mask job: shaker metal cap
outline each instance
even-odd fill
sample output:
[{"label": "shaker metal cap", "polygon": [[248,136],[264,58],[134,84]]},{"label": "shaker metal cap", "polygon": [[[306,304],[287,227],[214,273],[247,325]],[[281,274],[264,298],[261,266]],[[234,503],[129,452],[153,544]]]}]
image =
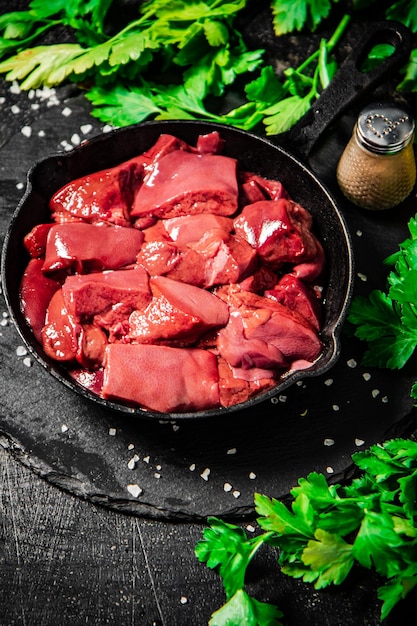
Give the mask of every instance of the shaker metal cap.
[{"label": "shaker metal cap", "polygon": [[412,141],[415,125],[414,120],[410,113],[396,104],[384,103],[373,103],[364,108],[360,113],[357,121],[356,130],[356,134],[359,142],[366,148],[375,153],[382,154],[393,154],[398,152],[407,146]]}]

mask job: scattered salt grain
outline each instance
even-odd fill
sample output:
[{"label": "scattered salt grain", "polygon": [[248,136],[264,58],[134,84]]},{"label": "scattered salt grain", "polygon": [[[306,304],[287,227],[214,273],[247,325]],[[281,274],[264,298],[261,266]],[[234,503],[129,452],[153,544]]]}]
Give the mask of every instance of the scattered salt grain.
[{"label": "scattered salt grain", "polygon": [[17,105],[12,105],[10,110],[13,114],[17,114],[20,113],[20,107]]},{"label": "scattered salt grain", "polygon": [[361,439],[357,438],[355,438],[355,445],[359,447],[363,445],[364,445],[365,441]]},{"label": "scattered salt grain", "polygon": [[326,468],[326,472],[330,474],[334,473],[334,469],[330,466],[329,466],[327,467]]},{"label": "scattered salt grain", "polygon": [[331,378],[324,380],[324,384],[327,386],[331,386],[333,384],[334,380]]},{"label": "scattered salt grain", "polygon": [[308,409],[306,409],[300,413],[301,418],[302,417],[305,417],[308,413]]},{"label": "scattered salt grain", "polygon": [[372,392],[372,397],[375,398],[380,394],[380,390],[376,389],[373,389]]},{"label": "scattered salt grain", "polygon": [[382,403],[388,403],[388,397],[386,396],[384,396],[381,400]]},{"label": "scattered salt grain", "polygon": [[1,97],[0,98],[0,104],[4,104],[6,100],[7,99],[3,96]]},{"label": "scattered salt grain", "polygon": [[87,135],[89,133],[93,130],[93,126],[90,124],[85,124],[81,126],[80,129],[83,135]]},{"label": "scattered salt grain", "polygon": [[15,81],[13,81],[13,82],[9,89],[10,93],[16,94],[20,94],[21,92],[21,90],[19,84]]},{"label": "scattered salt grain", "polygon": [[236,499],[240,497],[241,493],[240,495],[240,491],[236,490],[234,490],[232,494]]},{"label": "scattered salt grain", "polygon": [[357,362],[356,360],[352,358],[353,359],[349,359],[347,362],[348,367],[353,369],[354,368],[357,366]]},{"label": "scattered salt grain", "polygon": [[249,478],[252,480],[256,479],[256,474],[254,472],[250,472],[249,474]]},{"label": "scattered salt grain", "polygon": [[149,456],[145,456],[143,459],[144,462],[148,464],[149,464],[150,460],[150,457]]},{"label": "scattered salt grain", "polygon": [[332,438],[325,438],[323,442],[324,446],[328,446],[326,447],[332,446],[336,443],[335,442]]},{"label": "scattered salt grain", "polygon": [[27,367],[31,367],[32,365],[32,361],[30,357],[25,357],[23,360],[23,364]]},{"label": "scattered salt grain", "polygon": [[67,107],[65,107],[61,112],[63,116],[68,117],[72,114],[72,112],[71,108]]},{"label": "scattered salt grain", "polygon": [[40,130],[38,133],[38,136],[42,138],[45,137],[46,134],[44,130]]},{"label": "scattered salt grain", "polygon": [[235,455],[237,453],[237,449],[235,448],[231,448],[227,450],[227,455]]},{"label": "scattered salt grain", "polygon": [[143,492],[142,488],[137,484],[128,484],[127,486],[127,490],[132,496],[136,498],[142,494]]},{"label": "scattered salt grain", "polygon": [[128,445],[127,449],[129,450],[133,450],[135,446],[134,445],[133,443],[132,443]]},{"label": "scattered salt grain", "polygon": [[255,527],[252,525],[248,524],[246,527],[246,529],[247,531],[252,533],[255,532]]},{"label": "scattered salt grain", "polygon": [[104,125],[102,129],[102,130],[103,133],[107,133],[113,130],[114,128],[113,126],[109,125]]},{"label": "scattered salt grain", "polygon": [[172,425],[172,430],[175,432],[179,431],[180,427],[179,425],[175,424]]},{"label": "scattered salt grain", "polygon": [[110,436],[115,436],[116,434],[116,428],[110,427],[108,432]]},{"label": "scattered salt grain", "polygon": [[363,233],[362,232],[361,230],[357,230],[356,233],[357,236],[360,237],[361,237]]},{"label": "scattered salt grain", "polygon": [[189,601],[188,600],[185,596],[181,596],[180,601],[181,604],[185,604]]},{"label": "scattered salt grain", "polygon": [[358,272],[357,275],[359,279],[363,282],[366,282],[367,280],[367,276],[364,274],[360,272]]},{"label": "scattered salt grain", "polygon": [[69,429],[69,428],[66,424],[62,424],[61,427],[61,432],[64,433],[68,431]]},{"label": "scattered salt grain", "polygon": [[8,319],[6,318],[2,318],[0,321],[0,326],[4,327],[8,325]]},{"label": "scattered salt grain", "polygon": [[138,461],[139,461],[139,457],[136,453],[128,462],[128,468],[132,470],[135,469],[136,466]]},{"label": "scattered salt grain", "polygon": [[193,472],[194,470],[195,472],[196,466],[194,463],[189,466],[189,470]]},{"label": "scattered salt grain", "polygon": [[363,378],[366,382],[370,380],[371,378],[371,374],[367,373],[363,373]]},{"label": "scattered salt grain", "polygon": [[24,188],[24,183],[20,182],[16,184],[16,189],[21,190]]},{"label": "scattered salt grain", "polygon": [[210,470],[209,468],[205,468],[203,472],[200,475],[200,476],[203,480],[208,481],[209,476],[210,474]]},{"label": "scattered salt grain", "polygon": [[76,146],[77,146],[81,143],[81,139],[79,135],[76,133],[74,133],[71,137],[71,143]]},{"label": "scattered salt grain", "polygon": [[162,466],[158,464],[157,466],[156,464],[156,470],[160,471],[162,468]]},{"label": "scattered salt grain", "polygon": [[32,132],[32,128],[29,126],[26,125],[22,127],[21,132],[24,136],[28,138],[31,136]]},{"label": "scattered salt grain", "polygon": [[38,103],[32,103],[31,105],[31,109],[35,111],[39,110],[40,106],[40,104]]},{"label": "scattered salt grain", "polygon": [[287,396],[282,394],[279,397],[279,401],[283,403],[285,403],[287,400]]},{"label": "scattered salt grain", "polygon": [[25,346],[19,345],[16,349],[16,355],[21,357],[27,355],[27,350]]},{"label": "scattered salt grain", "polygon": [[161,478],[161,474],[157,472],[155,472],[154,475],[155,478],[157,479]]},{"label": "scattered salt grain", "polygon": [[340,408],[339,405],[333,404],[332,407],[334,411],[339,411]]},{"label": "scattered salt grain", "polygon": [[231,491],[232,489],[232,485],[230,483],[226,482],[226,484],[225,482],[223,488],[226,493]]}]

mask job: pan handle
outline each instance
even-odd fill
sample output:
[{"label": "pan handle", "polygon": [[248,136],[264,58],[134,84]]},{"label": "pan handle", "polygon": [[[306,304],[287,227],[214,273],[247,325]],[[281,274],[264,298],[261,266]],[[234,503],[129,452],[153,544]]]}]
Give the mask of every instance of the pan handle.
[{"label": "pan handle", "polygon": [[[307,159],[318,139],[334,120],[366,94],[383,82],[387,77],[402,67],[409,58],[412,46],[411,35],[409,29],[400,23],[392,21],[374,22],[355,46],[353,51],[344,61],[326,89],[322,93],[306,115],[288,131],[275,137],[281,146],[282,142],[291,152],[295,152]],[[394,48],[393,53],[375,68],[367,72],[361,71],[361,66],[371,51],[377,44],[391,44]]]}]

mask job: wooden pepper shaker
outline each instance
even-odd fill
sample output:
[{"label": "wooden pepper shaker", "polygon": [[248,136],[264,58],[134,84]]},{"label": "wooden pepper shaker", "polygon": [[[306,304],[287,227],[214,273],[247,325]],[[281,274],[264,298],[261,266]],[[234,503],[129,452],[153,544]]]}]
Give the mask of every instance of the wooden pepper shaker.
[{"label": "wooden pepper shaker", "polygon": [[416,165],[413,147],[414,121],[410,113],[395,104],[376,103],[369,105],[361,111],[354,128],[352,136],[339,161],[337,168],[337,179],[342,192],[351,202],[360,207],[373,210],[389,209],[401,203],[412,191],[416,178]]}]

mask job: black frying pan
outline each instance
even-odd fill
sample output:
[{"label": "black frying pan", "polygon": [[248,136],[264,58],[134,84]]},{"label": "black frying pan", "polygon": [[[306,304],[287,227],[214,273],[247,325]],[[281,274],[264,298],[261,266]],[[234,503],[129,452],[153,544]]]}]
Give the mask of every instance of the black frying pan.
[{"label": "black frying pan", "polygon": [[[273,139],[267,139],[228,126],[194,121],[169,121],[144,123],[116,130],[87,142],[69,153],[49,157],[36,164],[28,173],[27,190],[16,210],[4,241],[1,270],[4,295],[12,318],[22,338],[34,356],[53,376],[79,394],[109,409],[139,417],[176,420],[220,415],[248,408],[277,394],[300,379],[325,373],[337,360],[340,352],[339,335],[349,307],[353,284],[353,261],[350,237],[342,214],[334,199],[317,177],[303,162],[278,144],[282,144],[305,160],[322,132],[344,111],[406,62],[411,51],[411,42],[408,30],[400,24],[389,22],[375,23],[356,47],[307,116],[289,132]],[[75,382],[64,367],[48,358],[35,339],[20,310],[19,295],[19,284],[28,260],[22,239],[37,224],[50,220],[48,202],[52,194],[69,181],[93,172],[113,166],[143,152],[153,145],[161,133],[172,134],[194,146],[199,135],[218,130],[225,141],[225,154],[237,158],[241,167],[271,179],[280,180],[293,199],[310,210],[313,216],[316,232],[324,247],[327,259],[327,282],[324,297],[324,323],[321,335],[324,346],[322,355],[309,369],[289,374],[275,387],[244,402],[230,407],[190,413],[162,414],[103,400]],[[379,43],[391,43],[395,49],[394,53],[376,69],[368,73],[361,72],[360,67],[372,48]]]}]

